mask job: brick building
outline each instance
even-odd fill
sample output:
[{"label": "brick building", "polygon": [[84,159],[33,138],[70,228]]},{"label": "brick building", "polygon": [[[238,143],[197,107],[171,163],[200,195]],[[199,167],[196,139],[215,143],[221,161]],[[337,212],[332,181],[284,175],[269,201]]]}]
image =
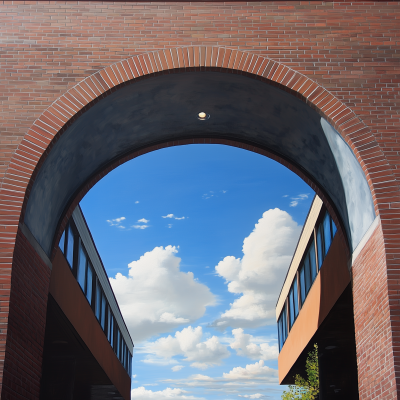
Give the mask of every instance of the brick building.
[{"label": "brick building", "polygon": [[[273,2],[150,2],[4,2],[0,4],[1,150],[0,156],[1,200],[1,265],[0,374],[2,399],[38,399],[42,372],[46,314],[49,302],[51,266],[57,257],[58,243],[79,200],[105,174],[127,160],[161,147],[194,143],[221,143],[245,148],[278,160],[300,176],[317,192],[332,217],[350,265],[354,316],[359,393],[361,399],[394,399],[398,397],[400,373],[399,354],[399,239],[400,190],[397,179],[399,175],[399,32],[400,4],[396,2],[327,2],[313,1]],[[201,110],[211,117],[202,121],[196,117]],[[372,223],[375,227],[371,235],[366,234]]]}]

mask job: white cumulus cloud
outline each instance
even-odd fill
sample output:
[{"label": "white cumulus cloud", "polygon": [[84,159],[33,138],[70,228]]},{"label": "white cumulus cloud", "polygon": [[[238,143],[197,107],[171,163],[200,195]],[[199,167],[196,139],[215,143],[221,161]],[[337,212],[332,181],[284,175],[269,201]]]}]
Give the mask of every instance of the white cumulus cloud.
[{"label": "white cumulus cloud", "polygon": [[223,378],[230,380],[255,380],[271,378],[274,377],[275,379],[278,375],[276,370],[264,365],[264,361],[260,360],[254,364],[248,364],[245,368],[241,367],[236,367],[232,369],[229,373],[223,373]]},{"label": "white cumulus cloud", "polygon": [[[218,337],[214,336],[203,341],[203,332],[201,326],[194,328],[190,326],[175,333],[174,337],[170,335],[166,337],[160,338],[154,342],[146,343],[140,351],[147,353],[162,359],[169,360],[175,356],[184,356],[186,361],[191,363],[192,367],[203,369],[220,364],[223,359],[229,357],[230,353],[227,349],[225,345],[221,344]],[[148,360],[153,358],[148,356]]]},{"label": "white cumulus cloud", "polygon": [[248,237],[243,240],[243,255],[241,259],[230,256],[225,257],[215,268],[218,275],[225,278],[229,291],[240,296],[231,304],[230,308],[223,313],[220,318],[213,322],[213,326],[222,329],[229,326],[237,328],[255,327],[275,323],[275,305],[291,260],[301,231],[301,227],[292,218],[287,212],[275,208],[265,212]]},{"label": "white cumulus cloud", "polygon": [[119,272],[114,278],[110,278],[110,282],[131,335],[135,343],[148,339],[152,336],[177,328],[181,324],[191,322],[203,316],[207,306],[215,305],[215,298],[207,286],[195,280],[193,272],[180,272],[180,258],[175,255],[178,251],[176,246],[156,247],[128,265],[129,271],[127,277]]},{"label": "white cumulus cloud", "polygon": [[250,334],[245,334],[242,328],[238,328],[231,331],[234,337],[234,341],[230,345],[231,348],[235,350],[238,355],[242,356],[247,357],[254,360],[270,360],[277,359],[279,353],[277,344],[271,345],[267,343],[256,343],[261,341]]},{"label": "white cumulus cloud", "polygon": [[198,400],[204,399],[192,396],[186,394],[190,392],[177,388],[167,388],[161,391],[154,391],[148,390],[143,386],[131,390],[131,400],[150,400],[175,399]]},{"label": "white cumulus cloud", "polygon": [[180,371],[180,370],[184,368],[185,367],[181,365],[177,365],[173,367],[170,369],[174,372]]},{"label": "white cumulus cloud", "polygon": [[141,223],[147,224],[149,221],[150,220],[146,220],[145,218],[141,218],[143,219],[140,219],[136,222]]}]

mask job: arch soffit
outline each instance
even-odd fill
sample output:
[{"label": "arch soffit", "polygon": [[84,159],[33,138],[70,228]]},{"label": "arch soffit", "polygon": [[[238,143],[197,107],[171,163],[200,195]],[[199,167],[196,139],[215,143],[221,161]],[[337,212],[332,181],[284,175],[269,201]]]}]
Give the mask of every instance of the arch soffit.
[{"label": "arch soffit", "polygon": [[[2,191],[9,191],[8,186],[15,185],[15,179],[25,195],[19,206],[26,205],[36,173],[56,139],[66,126],[95,101],[100,99],[119,86],[136,79],[169,71],[204,70],[234,72],[249,75],[277,86],[301,99],[329,122],[341,134],[356,156],[366,175],[377,208],[373,187],[361,155],[352,140],[361,140],[370,147],[377,147],[375,140],[363,122],[346,106],[325,89],[307,77],[280,63],[259,55],[228,48],[216,47],[185,47],[181,48],[166,49],[134,56],[111,65],[84,79],[59,98],[36,120],[23,139],[14,156],[6,173]],[[14,226],[23,221],[24,207],[21,212]]]}]

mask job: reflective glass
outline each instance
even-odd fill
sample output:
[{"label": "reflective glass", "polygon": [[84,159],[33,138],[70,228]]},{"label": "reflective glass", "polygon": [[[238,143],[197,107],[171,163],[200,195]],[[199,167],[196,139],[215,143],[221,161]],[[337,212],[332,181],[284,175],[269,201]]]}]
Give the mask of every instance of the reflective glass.
[{"label": "reflective glass", "polygon": [[311,287],[311,274],[310,267],[309,254],[307,254],[307,255],[304,262],[305,276],[305,287],[306,297]]},{"label": "reflective glass", "polygon": [[90,305],[92,301],[93,274],[93,270],[91,265],[88,261],[87,270],[86,289],[86,295],[87,299],[89,302]]},{"label": "reflective glass", "polygon": [[318,269],[320,269],[322,265],[324,258],[323,243],[323,239],[322,226],[320,225],[317,230],[317,242],[318,260]]},{"label": "reflective glass", "polygon": [[315,245],[313,240],[312,242],[309,249],[309,254],[311,273],[311,281],[313,282],[315,279],[317,275],[316,260],[315,249]]},{"label": "reflective glass", "polygon": [[65,249],[64,247],[65,245],[65,229],[64,232],[62,234],[59,244],[59,246],[62,252],[64,253]]},{"label": "reflective glass", "polygon": [[72,269],[73,266],[73,260],[74,242],[74,236],[71,227],[68,228],[67,248],[67,255],[66,257],[69,264]]},{"label": "reflective glass", "polygon": [[337,231],[337,228],[332,218],[331,217],[331,222],[332,236],[332,240],[335,235]]},{"label": "reflective glass", "polygon": [[286,307],[285,306],[282,313],[282,318],[283,336],[283,344],[286,340],[288,332],[287,327],[286,309]]},{"label": "reflective glass", "polygon": [[279,317],[277,325],[278,329],[278,335],[279,351],[280,351],[282,347],[282,337],[281,324],[281,320]]},{"label": "reflective glass", "polygon": [[324,245],[325,255],[327,254],[331,244],[331,230],[330,215],[327,213],[326,213],[323,221],[324,237]]},{"label": "reflective glass", "polygon": [[117,357],[120,358],[120,332],[118,328],[117,331],[117,336],[116,353]]},{"label": "reflective glass", "polygon": [[79,243],[79,254],[78,259],[77,276],[77,280],[83,291],[85,291],[85,286],[86,266],[86,260],[87,262],[86,256],[81,243]]},{"label": "reflective glass", "polygon": [[102,300],[101,307],[101,326],[104,331],[105,328],[105,324],[106,306],[106,299],[104,293],[102,293],[102,297],[101,302]]},{"label": "reflective glass", "polygon": [[300,292],[301,302],[303,305],[306,297],[305,276],[305,273],[304,262],[300,270]]},{"label": "reflective glass", "polygon": [[294,312],[295,320],[298,315],[299,311],[298,302],[298,295],[297,284],[297,280],[296,277],[293,283],[293,298],[294,308]]},{"label": "reflective glass", "polygon": [[293,325],[295,317],[294,311],[294,301],[293,290],[293,286],[292,286],[289,293],[289,319],[290,329]]},{"label": "reflective glass", "polygon": [[96,318],[100,321],[101,303],[101,288],[99,283],[97,279],[96,281],[96,291],[95,310],[95,314]]}]

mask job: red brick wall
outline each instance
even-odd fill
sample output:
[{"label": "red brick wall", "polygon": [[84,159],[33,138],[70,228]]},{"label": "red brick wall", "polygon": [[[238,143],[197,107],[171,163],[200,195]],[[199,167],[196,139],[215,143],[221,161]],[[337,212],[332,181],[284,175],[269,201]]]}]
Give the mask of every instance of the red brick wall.
[{"label": "red brick wall", "polygon": [[1,395],[1,400],[39,399],[40,380],[42,369],[42,357],[44,341],[47,304],[51,271],[38,255],[22,233],[18,231],[12,268],[10,304],[8,317],[7,338]]},{"label": "red brick wall", "polygon": [[[22,204],[31,175],[41,155],[65,120],[56,129],[45,124],[49,115],[44,112],[56,99],[92,73],[130,56],[160,49],[196,45],[222,46],[242,50],[280,62],[317,83],[302,88],[310,91],[303,99],[318,109],[333,122],[353,149],[366,173],[382,223],[382,259],[378,269],[383,297],[385,281],[388,299],[382,312],[371,315],[371,324],[389,326],[391,330],[385,351],[400,342],[398,322],[400,316],[398,260],[400,256],[399,216],[400,194],[398,184],[400,148],[397,136],[399,132],[399,36],[400,2],[351,2],[336,3],[309,2],[215,3],[127,3],[19,2],[14,4],[5,1],[0,7],[0,24],[2,32],[0,43],[0,177],[2,181],[0,193],[0,211],[1,269],[6,285],[9,279],[12,259],[19,255],[13,251]],[[362,371],[363,381],[376,381],[375,389],[361,385],[361,399],[388,398],[380,382],[388,382],[389,387],[395,386],[394,369],[400,378],[400,365],[395,362],[400,354],[388,350],[380,370],[369,367]],[[315,106],[315,94],[325,90],[341,101],[332,108],[324,100]],[[373,258],[358,266],[359,275],[377,273]],[[360,328],[357,341],[361,344],[373,340],[369,331]],[[371,344],[365,354],[368,360],[378,360],[376,347]],[[281,78],[274,73],[266,77],[285,85],[284,74]],[[7,292],[1,306],[2,316],[7,317]],[[0,353],[4,351],[5,333],[3,329],[0,334]],[[69,118],[80,108],[69,103]],[[360,299],[364,299],[368,292],[360,288]],[[248,70],[249,65],[238,66],[237,70]],[[296,90],[305,82],[298,78]],[[288,73],[281,65],[273,68]],[[29,130],[40,115],[34,130]],[[314,100],[309,99],[313,89]]]},{"label": "red brick wall", "polygon": [[378,226],[364,249],[357,258],[352,268],[353,278],[353,293],[356,340],[359,380],[360,399],[397,399],[397,389],[395,384],[394,363],[392,344],[392,328],[390,320],[387,266],[385,260],[385,251],[383,234],[380,226]]}]

